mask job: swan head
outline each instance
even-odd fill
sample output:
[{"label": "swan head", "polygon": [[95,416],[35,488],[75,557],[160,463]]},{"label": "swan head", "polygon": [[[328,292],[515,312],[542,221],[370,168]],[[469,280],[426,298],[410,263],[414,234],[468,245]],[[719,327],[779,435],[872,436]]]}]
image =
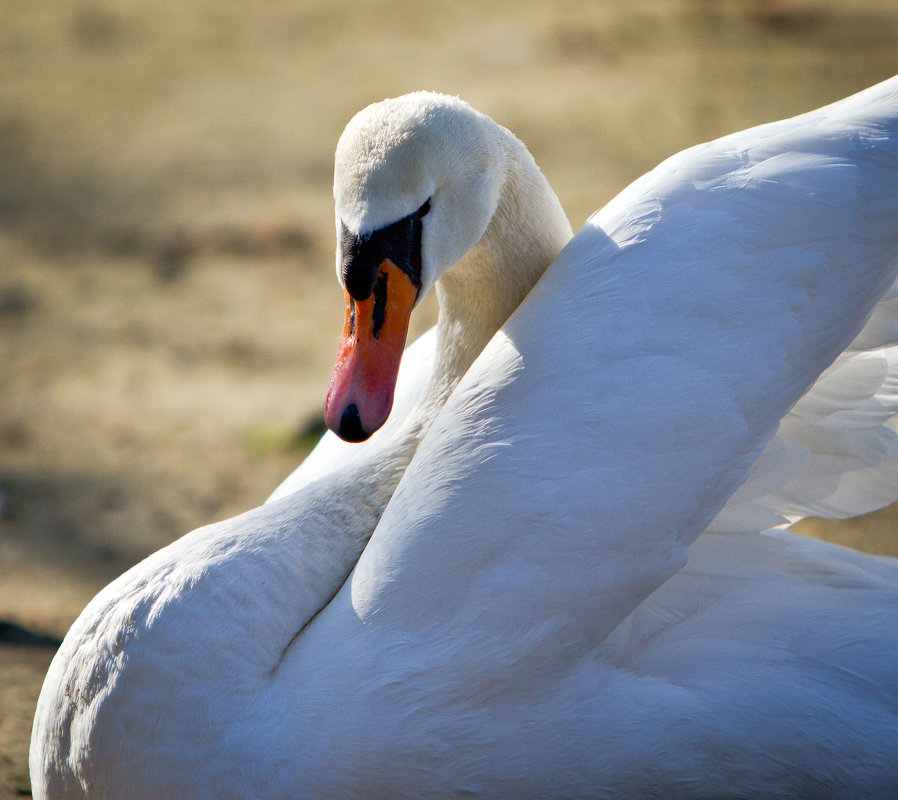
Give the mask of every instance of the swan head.
[{"label": "swan head", "polygon": [[334,190],[337,233],[337,276],[345,291],[346,308],[344,329],[325,404],[325,419],[330,429],[348,441],[364,441],[386,421],[392,407],[393,393],[412,309],[434,284],[481,239],[498,205],[503,178],[503,152],[497,125],[459,99],[424,91],[370,105],[350,120],[336,148]]}]

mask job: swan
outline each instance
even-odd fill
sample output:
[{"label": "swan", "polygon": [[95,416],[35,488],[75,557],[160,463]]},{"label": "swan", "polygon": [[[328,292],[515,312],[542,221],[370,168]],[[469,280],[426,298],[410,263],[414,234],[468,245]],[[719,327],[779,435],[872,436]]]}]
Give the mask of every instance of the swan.
[{"label": "swan", "polygon": [[[29,763],[37,798],[274,797],[886,797],[898,790],[898,562],[802,538],[786,528],[806,512],[848,515],[894,501],[898,402],[898,77],[815,112],[725,137],[674,156],[623,191],[573,236],[556,197],[522,144],[506,130],[457,99],[422,92],[374,105],[351,120],[336,149],[337,272],[346,293],[347,318],[325,407],[332,434],[261,508],[189,534],[145,560],[100,592],[76,620],[48,671],[36,711]],[[400,358],[408,312],[431,287],[441,300],[437,328]]]}]

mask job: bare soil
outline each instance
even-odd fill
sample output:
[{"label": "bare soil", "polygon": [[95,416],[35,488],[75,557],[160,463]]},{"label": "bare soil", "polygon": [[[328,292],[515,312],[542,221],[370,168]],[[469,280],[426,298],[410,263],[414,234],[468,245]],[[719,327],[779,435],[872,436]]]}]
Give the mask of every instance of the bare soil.
[{"label": "bare soil", "polygon": [[[622,187],[666,156],[696,142],[819,106],[890,76],[898,66],[898,6],[889,0],[619,0],[546,3],[529,0],[451,3],[428,0],[235,3],[114,0],[0,1],[0,798],[29,795],[26,756],[33,705],[57,640],[96,590],[136,561],[190,529],[259,504],[300,459],[312,440],[341,323],[342,297],[333,277],[332,154],[337,137],[352,113],[372,101],[421,87],[459,94],[522,136],[556,188],[576,227]],[[812,531],[870,550],[898,553],[893,512]],[[414,323],[421,331],[434,319],[432,302]]]}]

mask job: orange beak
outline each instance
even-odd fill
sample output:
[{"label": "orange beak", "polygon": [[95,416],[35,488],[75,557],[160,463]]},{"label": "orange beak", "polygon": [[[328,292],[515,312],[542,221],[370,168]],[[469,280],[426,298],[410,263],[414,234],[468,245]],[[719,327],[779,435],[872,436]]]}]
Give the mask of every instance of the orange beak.
[{"label": "orange beak", "polygon": [[391,410],[401,356],[404,348],[411,312],[419,292],[407,274],[387,258],[380,263],[373,292],[366,300],[355,300],[346,290],[346,316],[342,335],[325,402],[324,416],[328,427],[346,441],[362,442],[384,424]]}]

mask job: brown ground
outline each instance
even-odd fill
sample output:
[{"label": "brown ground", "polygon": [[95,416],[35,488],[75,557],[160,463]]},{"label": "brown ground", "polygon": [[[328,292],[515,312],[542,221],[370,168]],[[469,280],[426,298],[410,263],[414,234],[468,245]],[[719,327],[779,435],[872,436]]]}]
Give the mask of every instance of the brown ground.
[{"label": "brown ground", "polygon": [[[257,505],[302,456],[304,426],[317,417],[343,310],[332,275],[331,159],[334,143],[348,116],[370,101],[422,87],[458,93],[517,132],[529,144],[578,226],[603,201],[665,156],[699,140],[818,106],[890,76],[898,67],[898,6],[891,0],[621,0],[546,3],[536,0],[475,3],[275,0],[262,4],[117,0],[0,1],[0,517],[0,620],[59,638],[91,594],[129,565],[192,527]],[[53,649],[10,625],[0,625],[0,798],[28,795],[26,753],[32,707]],[[839,532],[861,547],[896,550],[888,519],[873,531],[868,521]],[[422,330],[434,313],[430,305],[415,323]]]}]

